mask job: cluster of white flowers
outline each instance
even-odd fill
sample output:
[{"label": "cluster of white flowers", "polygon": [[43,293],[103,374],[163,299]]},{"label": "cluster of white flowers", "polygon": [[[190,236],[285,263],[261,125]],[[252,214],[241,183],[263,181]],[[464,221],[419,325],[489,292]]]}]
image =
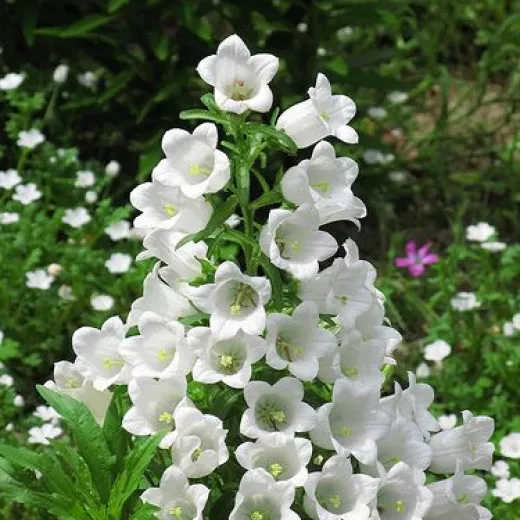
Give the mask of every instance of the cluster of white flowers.
[{"label": "cluster of white flowers", "polygon": [[[510,503],[516,500],[520,499],[520,478],[516,477],[511,478],[509,465],[506,461],[497,460],[491,469],[491,473],[498,479],[495,484],[495,488],[492,490],[492,494],[501,500],[506,503]],[[520,432],[514,432],[502,438],[499,444],[500,452],[502,456],[512,459],[520,459]]]},{"label": "cluster of white flowers", "polygon": [[480,222],[474,225],[471,225],[466,228],[466,240],[479,243],[482,248],[491,252],[498,252],[502,251],[508,247],[506,243],[495,240],[491,240],[496,234],[496,228],[485,222]]},{"label": "cluster of white flowers", "polygon": [[371,165],[375,164],[379,164],[384,165],[389,164],[394,161],[395,157],[392,153],[385,153],[380,150],[376,149],[367,149],[363,154],[363,159],[366,163]]},{"label": "cluster of white flowers", "polygon": [[[7,372],[4,364],[0,361],[0,387],[8,388],[14,389],[14,378]],[[14,393],[14,397],[12,401],[12,404],[17,407],[22,407],[25,405],[25,401],[22,395]],[[5,431],[9,432],[13,431],[14,427],[13,423],[8,423],[5,427]],[[0,330],[0,347],[3,342],[4,338],[4,332]],[[13,393],[10,393],[6,395],[13,395]]]},{"label": "cluster of white flowers", "polygon": [[[329,222],[348,219],[357,224],[367,210],[350,190],[359,170],[352,159],[336,156],[333,147],[322,139],[332,135],[350,144],[357,141],[357,133],[348,125],[356,106],[347,96],[332,94],[328,79],[320,73],[306,100],[283,111],[275,127],[289,135],[300,149],[315,145],[311,157],[285,171],[280,187],[287,204],[271,210],[259,234],[248,222],[247,208],[234,225],[242,223],[247,246],[258,243],[256,258],[262,258],[266,276],[259,276],[254,257],[245,272],[232,260],[216,265],[208,243],[190,241],[185,237],[204,229],[214,212],[211,195],[239,183],[234,161],[220,150],[216,125],[204,122],[191,133],[179,128],[167,131],[162,142],[165,157],[152,172],[152,180],[135,188],[130,202],[141,212],[134,224],[145,231],[143,257],[159,260],[144,282],[143,296],[134,302],[125,324],[119,317],[110,317],[101,328],[82,327],[71,338],[77,361],[57,363],[54,381],[47,385],[86,403],[101,423],[114,385],[127,385],[131,406],[123,420],[123,427],[134,436],[148,436],[164,429],[172,430],[161,440],[161,449],[170,450],[172,465],[164,472],[159,487],[146,490],[141,499],[159,507],[158,518],[201,520],[211,491],[204,484],[189,482],[212,474],[233,455],[244,470],[229,520],[296,520],[301,517],[291,508],[296,496],[309,517],[321,520],[439,520],[449,518],[489,519],[492,515],[479,504],[486,491],[485,481],[464,471],[491,469],[493,420],[464,411],[462,425],[440,431],[439,424],[428,410],[434,399],[432,388],[410,375],[407,389],[395,384],[395,394],[381,397],[386,365],[394,364],[392,353],[402,338],[385,320],[384,297],[374,286],[376,271],[370,263],[360,259],[357,246],[350,238],[343,246],[345,254],[320,271],[319,262],[333,257],[339,248],[334,238],[319,227]],[[214,88],[214,100],[221,111],[237,114],[232,121],[244,121],[247,111],[268,112],[274,99],[269,85],[278,68],[278,58],[268,54],[252,55],[240,37],[232,35],[219,46],[216,54],[202,60],[197,69],[203,80]],[[233,437],[245,436],[252,440],[229,446],[228,423],[197,408],[187,382],[224,385],[243,393],[245,408]],[[122,221],[105,230],[114,241],[129,235],[129,224]],[[426,471],[449,477],[426,486]],[[273,271],[288,281],[287,287],[278,287]],[[281,304],[275,304],[275,293],[290,291]],[[202,267],[212,265],[210,276]],[[270,383],[260,378],[268,372]]]}]

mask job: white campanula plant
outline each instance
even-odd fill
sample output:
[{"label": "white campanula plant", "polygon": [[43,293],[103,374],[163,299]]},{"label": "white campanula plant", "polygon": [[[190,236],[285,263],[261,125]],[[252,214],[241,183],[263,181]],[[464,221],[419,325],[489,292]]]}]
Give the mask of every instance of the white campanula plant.
[{"label": "white campanula plant", "polygon": [[[252,55],[240,37],[232,35],[219,46],[217,54],[202,60],[196,71],[215,91],[201,98],[207,109],[182,112],[181,119],[205,121],[193,130],[171,129],[163,137],[164,158],[153,171],[151,181],[136,188],[130,198],[140,214],[134,222],[144,233],[142,257],[158,260],[144,282],[143,296],[135,301],[125,322],[114,315],[98,329],[84,326],[73,334],[74,364],[56,364],[55,380],[38,390],[66,421],[77,449],[57,442],[43,455],[0,447],[6,480],[0,480],[0,489],[9,499],[36,505],[61,518],[84,520],[148,519],[177,520],[299,520],[430,520],[444,518],[489,519],[492,514],[479,503],[487,490],[483,478],[466,472],[491,469],[493,420],[463,411],[463,425],[444,432],[429,410],[434,398],[432,388],[410,375],[408,385],[385,396],[382,388],[394,369],[393,353],[402,338],[385,320],[384,297],[375,287],[375,267],[360,258],[357,246],[350,239],[341,247],[322,225],[345,219],[357,224],[367,211],[352,190],[358,167],[350,158],[337,156],[327,136],[355,144],[358,134],[348,125],[355,113],[355,103],[346,96],[332,94],[329,80],[320,73],[308,99],[280,114],[275,109],[267,125],[256,113],[267,113],[274,103],[270,83],[279,67],[277,58],[268,54]],[[314,146],[310,157],[298,163],[294,158],[299,148]],[[39,478],[23,473],[23,469],[38,470]]]}]

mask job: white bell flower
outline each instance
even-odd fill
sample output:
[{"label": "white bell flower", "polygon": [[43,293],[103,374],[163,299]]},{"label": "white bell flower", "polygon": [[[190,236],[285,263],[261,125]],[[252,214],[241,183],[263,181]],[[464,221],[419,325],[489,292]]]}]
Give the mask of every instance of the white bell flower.
[{"label": "white bell flower", "polygon": [[315,276],[319,268],[319,262],[331,257],[337,250],[337,242],[329,233],[319,230],[320,223],[317,211],[309,204],[305,204],[297,208],[294,212],[282,209],[275,209],[270,211],[267,224],[263,228],[260,234],[260,248],[270,259],[274,265],[289,272],[297,279],[307,279]]},{"label": "white bell flower", "polygon": [[92,220],[92,218],[89,213],[87,209],[83,207],[79,207],[71,209],[66,209],[63,217],[62,218],[62,222],[74,228],[79,229]]},{"label": "white bell flower", "polygon": [[206,476],[213,472],[217,467],[225,463],[229,457],[229,452],[225,442],[227,430],[223,428],[223,423],[219,418],[208,414],[202,414],[197,408],[181,406],[176,409],[173,418],[176,429],[171,433],[166,435],[161,444],[162,447],[171,446],[173,464],[183,470],[188,478],[198,478]]},{"label": "white bell flower", "polygon": [[308,474],[307,467],[312,455],[312,445],[309,440],[297,437],[293,438],[281,433],[272,433],[260,437],[255,443],[249,442],[241,444],[235,451],[235,456],[240,465],[247,470],[262,469],[268,473],[277,481],[287,483],[294,487],[304,486]]},{"label": "white bell flower", "polygon": [[193,355],[188,348],[184,336],[184,326],[176,321],[171,321],[152,312],[144,312],[138,319],[139,334],[127,338],[120,344],[120,354],[132,368],[132,377],[145,377],[166,378],[185,377],[191,370],[193,363]]},{"label": "white bell flower", "polygon": [[267,433],[274,432],[281,432],[290,436],[297,432],[305,432],[314,428],[316,424],[316,412],[311,406],[303,402],[304,391],[302,383],[297,379],[285,376],[272,386],[263,381],[255,381],[249,382],[244,391],[244,397],[248,407],[242,417],[240,425],[240,433],[251,438],[258,438]]},{"label": "white bell flower", "polygon": [[107,235],[112,239],[110,240],[117,241],[122,240],[128,238],[130,235],[130,223],[125,220],[121,220],[110,225],[104,230]]},{"label": "white bell flower", "polygon": [[318,520],[368,520],[372,510],[371,503],[376,497],[380,480],[367,475],[353,473],[352,466],[348,458],[340,455],[336,455],[328,460],[323,467],[322,471],[310,474],[305,485],[304,509],[311,518]]},{"label": "white bell flower", "polygon": [[133,405],[124,416],[122,422],[122,427],[131,434],[139,436],[148,436],[166,428],[175,428],[174,415],[177,408],[183,406],[193,406],[190,400],[186,398],[187,384],[185,377],[156,380],[152,378],[136,378],[131,380],[128,386],[128,392]]},{"label": "white bell flower", "polygon": [[278,129],[283,130],[294,140],[298,148],[305,148],[314,144],[328,136],[332,135],[347,143],[358,143],[358,136],[356,131],[347,124],[354,116],[356,112],[356,107],[353,101],[345,95],[332,95],[330,82],[325,75],[319,73],[316,82],[316,86],[309,88],[308,92],[310,99],[292,106],[281,114],[276,125]]},{"label": "white bell flower", "polygon": [[101,328],[83,327],[75,331],[72,338],[73,349],[77,356],[77,368],[84,377],[92,382],[96,390],[102,391],[108,388],[113,384],[123,384],[128,383],[130,370],[125,361],[121,356],[119,349],[128,329],[118,317],[111,317],[105,321]]},{"label": "white bell flower", "polygon": [[463,418],[463,425],[449,430],[442,431],[431,438],[430,445],[433,451],[432,462],[429,469],[434,473],[454,473],[458,462],[462,471],[469,469],[477,469],[489,471],[492,465],[492,457],[494,450],[494,445],[489,441],[494,429],[494,422],[492,418],[483,416],[474,416],[467,410],[462,412]]},{"label": "white bell flower", "polygon": [[218,135],[216,126],[211,123],[203,123],[195,128],[192,134],[182,129],[173,129],[166,132],[162,140],[162,147],[166,157],[153,169],[152,180],[173,188],[178,186],[186,197],[197,199],[207,193],[214,193],[222,189],[228,182],[230,178],[230,165],[228,157],[221,151],[217,149]]},{"label": "white bell flower", "polygon": [[18,184],[15,188],[15,192],[12,196],[12,200],[19,202],[23,205],[29,205],[38,200],[42,197],[42,193],[34,183],[23,184]]},{"label": "white bell flower", "polygon": [[7,190],[11,189],[22,182],[22,178],[15,169],[9,169],[5,171],[0,171],[0,187]]},{"label": "white bell flower", "polygon": [[435,482],[426,486],[433,494],[433,502],[430,508],[424,517],[425,520],[445,520],[449,519],[466,520],[490,520],[493,516],[487,509],[479,505],[480,501],[487,495],[487,489],[486,482],[482,479],[476,476],[465,475],[458,467],[455,475],[451,478]]},{"label": "white bell flower", "polygon": [[132,326],[137,324],[141,315],[146,311],[150,311],[170,321],[183,316],[188,316],[194,313],[195,310],[185,296],[180,292],[176,286],[171,286],[165,283],[159,276],[159,266],[156,265],[153,271],[147,275],[143,283],[143,296],[133,302],[127,320],[128,325]]},{"label": "white bell flower", "polygon": [[340,220],[349,220],[359,226],[359,218],[366,216],[366,208],[362,201],[353,195],[351,186],[358,174],[358,164],[353,160],[346,157],[336,157],[333,146],[325,141],[321,141],[314,148],[310,159],[302,161],[297,165],[287,170],[281,182],[281,186],[284,197],[298,206],[307,203],[313,205],[318,212],[321,225]]},{"label": "white bell flower", "polygon": [[19,131],[18,136],[17,145],[24,148],[33,149],[44,142],[46,138],[39,129],[33,128],[26,131]]},{"label": "white bell flower", "polygon": [[147,182],[137,186],[130,194],[131,204],[142,213],[134,219],[134,227],[149,230],[156,228],[171,228],[188,234],[198,232],[206,226],[213,211],[211,205],[203,199],[195,199],[185,196],[180,188],[162,185],[157,182]]},{"label": "white bell flower", "polygon": [[210,314],[210,327],[214,335],[222,339],[232,337],[240,330],[252,335],[260,335],[265,328],[266,318],[265,306],[271,298],[271,287],[269,281],[264,277],[253,277],[243,274],[237,265],[230,261],[225,261],[217,269],[215,275],[215,283],[190,288],[190,296],[195,306]]},{"label": "white bell flower", "polygon": [[205,259],[208,248],[206,243],[202,241],[195,243],[190,241],[177,249],[177,244],[187,235],[171,229],[155,229],[147,234],[143,241],[144,251],[138,255],[137,260],[154,257],[164,262],[168,267],[162,268],[160,274],[165,270],[169,272],[168,281],[171,279],[176,279],[180,281],[190,281],[198,277],[202,274],[202,266],[198,259]]},{"label": "white bell flower", "polygon": [[288,369],[291,374],[303,381],[310,381],[316,377],[319,367],[319,359],[333,351],[336,346],[336,339],[333,333],[319,327],[319,315],[316,306],[311,302],[304,302],[296,308],[291,316],[284,314],[270,313],[267,320],[267,333],[266,337],[267,349],[266,361],[269,366],[278,370]]},{"label": "white bell flower", "polygon": [[214,336],[209,328],[203,327],[195,327],[188,332],[187,341],[191,351],[196,354],[198,358],[193,368],[193,380],[212,385],[220,381],[233,388],[244,388],[251,379],[252,369],[252,364],[258,361],[264,356],[266,349],[265,341],[259,336],[246,334],[242,331],[238,331],[235,336],[224,339],[220,339]]},{"label": "white bell flower", "polygon": [[265,471],[256,469],[248,472],[242,477],[238,491],[236,495],[234,507],[228,520],[300,520],[300,516],[290,509],[294,499],[294,488],[284,482],[278,482],[269,475]]},{"label": "white bell flower", "polygon": [[214,94],[216,103],[222,110],[239,114],[249,110],[263,113],[269,111],[273,102],[273,95],[268,85],[278,70],[279,61],[277,57],[263,53],[252,56],[248,48],[240,37],[235,34],[225,39],[218,47],[217,54],[204,58],[197,67],[197,72],[206,83],[214,87]]},{"label": "white bell flower", "polygon": [[425,487],[425,474],[415,471],[402,461],[395,465],[382,477],[379,489],[377,495],[377,506],[369,520],[422,520],[430,507],[433,500],[433,494],[429,489]]},{"label": "white bell flower", "polygon": [[203,511],[208,499],[210,491],[207,487],[201,484],[190,485],[186,476],[180,468],[173,466],[169,466],[162,475],[159,487],[146,489],[141,496],[141,501],[154,505],[161,510],[154,515],[161,520],[203,520]]},{"label": "white bell flower", "polygon": [[505,436],[501,439],[499,444],[500,452],[504,457],[515,459],[520,459],[520,432],[514,432]]},{"label": "white bell flower", "polygon": [[317,427],[311,432],[310,437],[314,444],[325,449],[335,449],[338,454],[346,456],[351,454],[363,464],[374,464],[377,457],[377,446],[376,442],[388,432],[392,419],[391,415],[380,407],[380,386],[382,377],[376,386],[357,382],[353,382],[346,378],[337,380],[334,386],[332,402],[324,405],[317,410]]},{"label": "white bell flower", "polygon": [[112,394],[109,390],[99,391],[94,388],[93,384],[82,376],[75,365],[67,361],[61,361],[54,364],[54,381],[47,381],[44,386],[52,390],[70,397],[85,404],[92,414],[98,424],[102,425],[104,421],[106,413],[112,398]]}]

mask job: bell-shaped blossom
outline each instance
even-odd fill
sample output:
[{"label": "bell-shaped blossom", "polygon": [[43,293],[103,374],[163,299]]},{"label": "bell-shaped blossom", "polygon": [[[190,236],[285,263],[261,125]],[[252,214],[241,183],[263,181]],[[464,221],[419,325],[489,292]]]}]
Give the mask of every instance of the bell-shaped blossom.
[{"label": "bell-shaped blossom", "polygon": [[354,381],[360,381],[370,384],[378,384],[381,379],[381,369],[385,353],[385,343],[375,340],[365,340],[363,335],[355,329],[342,329],[338,335],[338,343],[336,348],[328,355],[319,360],[319,371],[318,375],[319,379],[330,384],[340,378],[346,377]]},{"label": "bell-shaped blossom", "polygon": [[93,383],[95,389],[102,391],[114,384],[128,383],[130,370],[120,353],[119,348],[126,335],[128,327],[117,317],[111,317],[98,329],[91,327],[83,327],[75,331],[72,338],[73,349],[77,356],[77,366],[81,374]]},{"label": "bell-shaped blossom", "polygon": [[248,472],[243,476],[237,493],[235,499],[234,507],[229,517],[229,520],[268,520],[272,519],[281,520],[300,520],[300,516],[290,509],[294,499],[294,488],[284,482],[278,482],[263,470],[256,469]]},{"label": "bell-shaped blossom", "polygon": [[19,202],[24,205],[29,205],[38,200],[42,197],[42,193],[34,183],[23,184],[18,184],[15,188],[15,192],[12,196],[12,200]]},{"label": "bell-shaped blossom", "polygon": [[474,520],[488,520],[492,518],[492,514],[485,507],[478,505],[487,493],[486,481],[476,476],[464,475],[463,471],[458,467],[453,477],[430,484],[426,487],[433,493],[433,502],[430,508],[424,517],[425,520],[445,520],[449,519]]},{"label": "bell-shaped blossom", "polygon": [[325,404],[317,410],[317,426],[310,434],[314,444],[325,449],[334,449],[341,455],[352,455],[363,464],[374,464],[377,457],[377,441],[387,433],[390,427],[392,416],[380,407],[380,385],[383,378],[375,386],[351,381],[346,378],[335,381],[332,402]]},{"label": "bell-shaped blossom", "polygon": [[152,177],[153,181],[171,187],[179,187],[184,195],[196,200],[206,193],[214,193],[222,189],[228,182],[230,178],[230,165],[228,157],[221,151],[217,149],[218,140],[217,127],[211,123],[203,123],[194,129],[193,133],[180,129],[173,129],[166,132],[162,140],[162,148],[167,158],[160,161],[153,171]]},{"label": "bell-shaped blossom", "polygon": [[263,228],[260,235],[260,248],[270,259],[275,266],[288,271],[297,279],[307,279],[315,276],[319,268],[318,262],[331,257],[337,250],[337,242],[329,233],[319,230],[320,223],[317,211],[310,204],[304,204],[294,212],[282,209],[275,209],[270,211],[267,224]]},{"label": "bell-shaped blossom", "polygon": [[104,421],[106,413],[112,398],[112,394],[108,389],[103,391],[96,390],[91,382],[82,375],[74,364],[67,361],[61,361],[54,364],[54,380],[46,382],[44,386],[52,390],[70,397],[85,404],[92,414],[98,424],[102,425]]},{"label": "bell-shaped blossom", "polygon": [[319,367],[319,359],[333,351],[336,346],[336,338],[332,333],[319,327],[319,317],[317,307],[311,302],[304,302],[296,308],[291,316],[284,314],[272,313],[268,315],[266,340],[268,347],[266,361],[269,366],[278,370],[288,369],[291,374],[303,381],[310,381],[316,377]]},{"label": "bell-shaped blossom", "polygon": [[453,473],[456,469],[456,465],[460,464],[461,470],[476,469],[489,471],[492,464],[492,457],[494,450],[494,445],[489,441],[494,429],[494,422],[492,418],[483,416],[474,416],[467,410],[462,412],[463,418],[463,425],[450,430],[445,430],[433,436],[430,441],[430,445],[433,451],[433,457],[429,470],[435,473]]},{"label": "bell-shaped blossom", "polygon": [[247,470],[262,469],[271,475],[276,481],[285,482],[294,487],[304,486],[308,474],[307,467],[312,455],[312,445],[309,440],[301,438],[293,438],[281,433],[272,433],[260,437],[255,443],[249,442],[241,444],[235,451],[235,456],[240,465]]},{"label": "bell-shaped blossom", "polygon": [[316,413],[314,409],[303,401],[304,391],[302,383],[297,379],[285,376],[272,386],[263,381],[252,381],[245,387],[244,397],[248,407],[242,417],[240,425],[240,433],[251,438],[258,438],[267,433],[280,432],[290,436],[297,432],[307,432],[316,426]]},{"label": "bell-shaped blossom", "polygon": [[294,140],[298,148],[305,148],[312,145],[325,138],[332,135],[347,143],[358,143],[358,136],[355,130],[347,125],[356,113],[356,107],[353,101],[345,95],[332,95],[330,82],[325,75],[319,73],[316,82],[316,86],[309,88],[308,93],[310,99],[292,106],[281,114],[276,125],[278,129],[283,130]]},{"label": "bell-shaped blossom", "polygon": [[471,292],[459,292],[450,300],[450,304],[453,309],[462,312],[473,310],[478,308],[481,306],[481,302],[478,299],[475,293]]},{"label": "bell-shaped blossom", "polygon": [[240,37],[235,34],[225,39],[218,47],[217,54],[204,58],[197,67],[197,72],[206,83],[214,87],[214,95],[216,103],[222,110],[239,114],[249,110],[263,113],[269,111],[273,102],[273,95],[268,85],[278,70],[279,60],[275,56],[263,53],[252,56],[248,48]]},{"label": "bell-shaped blossom", "polygon": [[144,312],[138,319],[139,334],[127,338],[120,344],[120,355],[132,366],[132,377],[145,377],[166,378],[185,377],[191,369],[193,364],[193,355],[186,343],[184,336],[184,326],[177,321],[171,321],[152,312]]},{"label": "bell-shaped blossom", "polygon": [[208,327],[195,327],[188,332],[187,341],[191,351],[197,355],[197,360],[193,368],[193,380],[211,385],[220,381],[233,388],[244,388],[251,378],[252,370],[252,365],[265,355],[266,347],[265,342],[260,336],[246,334],[242,331],[238,331],[235,336],[224,339],[220,339],[214,336]]},{"label": "bell-shaped blossom", "polygon": [[134,219],[134,227],[151,231],[156,228],[171,229],[190,234],[198,232],[206,226],[213,211],[211,205],[203,199],[196,199],[185,196],[178,186],[172,187],[155,182],[147,182],[137,186],[130,194],[131,204],[142,213]]},{"label": "bell-shaped blossom", "polygon": [[5,171],[0,171],[0,187],[7,190],[11,189],[22,182],[22,178],[15,169],[9,169]]},{"label": "bell-shaped blossom", "polygon": [[497,460],[491,468],[491,474],[500,479],[509,479],[510,475],[510,469],[509,464],[505,461],[501,460]]},{"label": "bell-shaped blossom", "polygon": [[403,462],[399,462],[383,475],[377,495],[377,506],[374,510],[370,520],[422,520],[430,507],[433,500],[433,494],[429,489],[425,487],[425,478],[423,473],[415,471]]},{"label": "bell-shaped blossom", "polygon": [[178,407],[187,406],[192,406],[191,401],[186,398],[187,384],[185,377],[156,380],[152,378],[136,378],[131,380],[128,386],[128,392],[133,405],[124,416],[122,422],[122,427],[132,435],[143,436],[151,435],[163,429],[175,427],[174,414]]},{"label": "bell-shaped blossom", "polygon": [[375,498],[378,490],[379,479],[363,474],[354,474],[350,461],[347,457],[336,455],[327,461],[320,472],[310,473],[305,485],[304,509],[311,518],[318,520],[368,520],[372,510],[371,504]]},{"label": "bell-shaped blossom", "polygon": [[147,275],[143,283],[143,296],[134,301],[127,319],[128,325],[132,326],[137,324],[141,315],[146,311],[150,311],[170,321],[175,320],[182,316],[188,316],[194,313],[194,309],[186,297],[179,291],[177,287],[166,284],[159,276],[159,267],[157,264],[153,271]]},{"label": "bell-shaped blossom", "polygon": [[223,427],[222,421],[217,417],[207,414],[202,414],[197,408],[181,406],[176,409],[173,417],[176,430],[164,437],[161,446],[171,446],[172,454],[172,463],[182,469],[188,478],[198,478],[209,475],[219,466],[225,463],[229,457],[229,452],[225,442],[227,431]]},{"label": "bell-shaped blossom", "polygon": [[359,226],[359,218],[366,216],[366,208],[362,201],[353,195],[351,186],[358,174],[358,164],[353,160],[346,157],[336,157],[333,146],[325,141],[321,141],[314,147],[311,158],[301,161],[298,165],[288,169],[281,181],[281,186],[284,197],[298,206],[305,204],[312,204],[318,212],[321,225],[340,220],[350,220]]},{"label": "bell-shaped blossom", "polygon": [[154,515],[161,520],[203,520],[203,511],[208,499],[210,491],[207,487],[201,484],[196,484],[190,485],[186,476],[182,470],[175,466],[169,466],[162,475],[159,487],[151,488],[146,489],[141,496],[141,500],[145,503],[149,503],[159,508],[159,512]]},{"label": "bell-shaped blossom", "polygon": [[177,249],[177,244],[187,235],[171,229],[157,229],[147,234],[143,241],[145,251],[139,254],[137,258],[139,260],[154,257],[165,263],[167,267],[161,269],[161,276],[166,270],[168,280],[173,279],[180,281],[190,281],[196,278],[202,274],[202,267],[199,259],[206,259],[207,249],[206,243],[202,241],[195,243],[190,241]]},{"label": "bell-shaped blossom", "polygon": [[214,283],[201,286],[190,290],[191,299],[196,307],[210,314],[210,327],[213,334],[221,339],[232,337],[240,330],[252,335],[260,335],[265,328],[266,318],[265,306],[271,297],[271,287],[269,281],[263,277],[253,277],[243,274],[237,265],[230,261],[225,261],[216,270]]}]

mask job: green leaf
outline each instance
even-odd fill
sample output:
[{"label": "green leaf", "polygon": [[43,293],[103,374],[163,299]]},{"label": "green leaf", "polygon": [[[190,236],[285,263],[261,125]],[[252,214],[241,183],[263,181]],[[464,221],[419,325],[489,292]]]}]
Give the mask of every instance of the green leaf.
[{"label": "green leaf", "polygon": [[138,441],[135,448],[125,457],[122,471],[118,476],[115,481],[110,494],[109,507],[109,511],[115,518],[119,518],[125,503],[134,491],[138,489],[142,478],[151,461],[154,457],[159,444],[166,432],[159,432],[153,436],[144,440]]},{"label": "green leaf", "polygon": [[108,101],[114,97],[132,80],[135,75],[135,71],[131,70],[126,70],[115,76],[111,78],[111,80],[108,89],[104,91],[97,101],[99,105],[105,105]]},{"label": "green leaf", "polygon": [[347,64],[343,58],[338,56],[333,59],[327,62],[326,65],[328,69],[343,77],[348,74],[348,68]]},{"label": "green leaf", "polygon": [[191,241],[194,242],[198,242],[206,238],[218,228],[223,225],[228,218],[232,215],[238,203],[238,199],[236,195],[233,195],[228,198],[226,202],[219,207],[212,215],[208,223],[204,229],[197,233],[185,237],[177,244],[176,249],[179,249],[183,245]]},{"label": "green leaf", "polygon": [[269,258],[262,253],[259,256],[258,261],[271,283],[272,292],[272,296],[271,300],[276,310],[281,310],[283,306],[283,282],[279,272],[277,268],[271,264]]},{"label": "green leaf", "polygon": [[103,502],[107,503],[112,483],[111,471],[114,459],[111,455],[101,428],[96,422],[86,405],[68,396],[58,393],[38,384],[37,389],[40,394],[63,418],[67,422],[69,429],[73,434],[80,454],[85,461],[89,469]]},{"label": "green leaf", "polygon": [[244,128],[246,133],[254,135],[259,134],[268,139],[275,142],[289,153],[293,155],[297,153],[298,149],[294,141],[284,132],[264,124],[252,123],[246,123]]},{"label": "green leaf", "polygon": [[107,411],[103,425],[103,432],[111,453],[116,456],[116,468],[119,468],[126,449],[127,443],[130,435],[121,426],[123,416],[127,409],[124,404],[125,398],[127,399],[125,386],[117,386],[113,394],[111,402]]},{"label": "green leaf", "polygon": [[213,94],[209,93],[206,93],[200,98],[202,103],[212,112],[220,113],[220,110],[214,98]]},{"label": "green leaf", "polygon": [[109,0],[108,4],[107,9],[109,13],[114,13],[120,9],[126,4],[130,1],[128,0]]},{"label": "green leaf", "polygon": [[22,31],[26,42],[28,46],[32,46],[34,42],[35,30],[38,14],[39,4],[40,3],[34,0],[30,0],[24,3],[23,7],[23,12],[21,24],[22,24]]},{"label": "green leaf", "polygon": [[256,210],[262,207],[278,203],[284,200],[283,196],[281,192],[277,190],[275,190],[265,193],[253,201],[250,205],[250,209]]},{"label": "green leaf", "polygon": [[98,14],[94,14],[83,19],[78,22],[68,26],[58,27],[46,27],[35,30],[36,34],[44,36],[53,36],[61,38],[70,38],[83,37],[88,35],[97,28],[107,24],[116,19],[117,17]]},{"label": "green leaf", "polygon": [[155,520],[154,513],[158,511],[158,508],[150,504],[142,504],[138,510],[131,515],[130,520]]},{"label": "green leaf", "polygon": [[224,124],[227,122],[226,118],[222,116],[216,115],[206,110],[198,109],[190,109],[192,110],[187,110],[180,112],[179,116],[181,120],[200,119],[212,121],[222,124]]}]

